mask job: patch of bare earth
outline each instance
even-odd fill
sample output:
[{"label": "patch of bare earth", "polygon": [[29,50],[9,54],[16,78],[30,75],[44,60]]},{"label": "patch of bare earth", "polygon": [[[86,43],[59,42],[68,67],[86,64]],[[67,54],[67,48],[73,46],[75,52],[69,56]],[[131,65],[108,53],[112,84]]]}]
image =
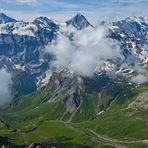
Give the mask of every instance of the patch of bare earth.
[{"label": "patch of bare earth", "polygon": [[148,108],[148,91],[146,92],[145,92],[141,94],[137,97],[135,101],[134,101],[128,105],[128,108],[139,110],[144,110],[142,109],[147,110]]}]

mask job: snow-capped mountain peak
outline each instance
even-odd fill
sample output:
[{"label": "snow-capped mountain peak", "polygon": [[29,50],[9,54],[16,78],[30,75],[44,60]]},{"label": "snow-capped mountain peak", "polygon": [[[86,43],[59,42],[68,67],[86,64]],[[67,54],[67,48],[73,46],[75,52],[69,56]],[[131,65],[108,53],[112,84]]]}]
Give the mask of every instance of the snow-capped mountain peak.
[{"label": "snow-capped mountain peak", "polygon": [[[1,67],[5,64],[8,68],[8,65],[12,69],[20,69],[26,71],[35,77],[38,82],[42,82],[42,79],[45,80],[50,77],[45,78],[45,73],[48,73],[51,69],[50,61],[53,60],[51,55],[44,55],[45,51],[45,47],[53,41],[57,39],[58,35],[61,34],[70,39],[70,42],[73,38],[71,37],[78,37],[84,32],[97,29],[97,27],[91,28],[92,26],[82,14],[78,14],[74,17],[68,21],[64,23],[59,23],[53,20],[46,17],[40,17],[36,18],[33,22],[29,22],[17,21],[8,17],[1,13],[0,18],[4,20],[0,24],[0,61]],[[108,28],[109,30],[107,37],[117,42],[121,49],[121,53],[126,60],[118,62],[110,60],[103,64],[101,70],[111,71],[115,70],[121,72],[124,67],[122,68],[120,64],[124,65],[125,64],[132,68],[129,71],[131,70],[135,63],[143,64],[148,62],[148,56],[147,58],[148,52],[147,48],[148,36],[148,21],[147,17],[143,18],[144,17],[136,17],[132,18],[129,18],[119,21],[108,24],[106,22],[102,22],[99,26],[101,25]],[[84,35],[81,41],[87,41],[88,35]],[[95,31],[93,38],[99,35],[99,33]],[[12,60],[6,60],[10,58]]]},{"label": "snow-capped mountain peak", "polygon": [[71,25],[77,28],[77,29],[81,29],[85,28],[89,26],[92,26],[82,14],[78,14],[71,19],[67,21],[66,22],[66,23],[68,26]]},{"label": "snow-capped mountain peak", "polygon": [[16,22],[18,21],[14,19],[10,17],[9,17],[3,13],[0,13],[0,23],[7,23],[12,22]]},{"label": "snow-capped mountain peak", "polygon": [[38,28],[42,29],[41,28],[45,29],[49,31],[56,30],[58,29],[58,25],[56,24],[54,20],[50,19],[46,18],[48,17],[41,17],[43,16],[37,18],[33,21],[33,25],[34,23]]}]

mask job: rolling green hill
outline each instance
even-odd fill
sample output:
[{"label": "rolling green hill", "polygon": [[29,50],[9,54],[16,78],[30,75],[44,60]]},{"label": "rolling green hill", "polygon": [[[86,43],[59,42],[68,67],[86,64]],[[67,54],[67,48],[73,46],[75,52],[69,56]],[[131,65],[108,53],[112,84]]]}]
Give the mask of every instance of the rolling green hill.
[{"label": "rolling green hill", "polygon": [[[44,145],[51,145],[57,147],[95,147],[99,148],[106,147],[148,147],[148,131],[147,120],[148,109],[144,107],[138,108],[132,108],[130,104],[136,100],[138,96],[148,91],[148,84],[136,86],[129,84],[123,80],[117,81],[110,80],[105,76],[94,77],[92,80],[88,79],[83,79],[83,83],[77,83],[77,77],[72,81],[66,78],[62,78],[56,73],[51,79],[49,85],[33,93],[17,98],[9,105],[0,110],[0,139],[6,139],[0,141],[1,145],[6,144],[12,147],[23,147],[32,143],[41,143]],[[71,83],[69,88],[64,84]]]}]

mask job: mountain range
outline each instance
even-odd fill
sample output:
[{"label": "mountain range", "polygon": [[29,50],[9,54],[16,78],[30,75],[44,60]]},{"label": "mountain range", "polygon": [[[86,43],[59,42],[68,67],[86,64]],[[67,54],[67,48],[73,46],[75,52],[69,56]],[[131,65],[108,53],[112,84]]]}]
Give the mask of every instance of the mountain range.
[{"label": "mountain range", "polygon": [[[46,17],[39,17],[31,22],[20,21],[7,16],[3,13],[0,13],[0,68],[4,68],[12,75],[11,94],[12,94],[11,101],[4,105],[0,110],[0,146],[4,145],[7,147],[25,147],[27,146],[31,148],[38,147],[101,147],[148,147],[147,118],[148,105],[147,101],[148,81],[148,17],[133,17],[114,22],[102,22],[96,26],[92,25],[82,14],[78,14],[71,19],[63,23],[57,21]],[[109,48],[109,52],[105,48]]]}]

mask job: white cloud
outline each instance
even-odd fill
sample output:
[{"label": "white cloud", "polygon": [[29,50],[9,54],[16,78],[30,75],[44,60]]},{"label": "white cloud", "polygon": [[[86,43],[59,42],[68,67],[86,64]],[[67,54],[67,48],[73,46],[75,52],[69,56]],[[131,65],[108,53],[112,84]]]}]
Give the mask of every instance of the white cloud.
[{"label": "white cloud", "polygon": [[11,86],[12,84],[11,75],[6,69],[2,68],[1,70],[0,68],[0,107],[5,104],[9,102],[12,98],[11,93]]},{"label": "white cloud", "polygon": [[143,68],[143,67],[136,65],[134,69],[135,69],[136,75],[137,76],[133,76],[131,79],[131,80],[133,83],[142,84],[148,82],[148,71]]},{"label": "white cloud", "polygon": [[54,55],[55,55],[56,61],[60,64],[68,68],[74,72],[85,76],[92,76],[96,69],[97,68],[101,68],[101,67],[105,61],[109,59],[113,60],[117,60],[117,58],[123,58],[121,52],[120,47],[112,40],[108,38],[106,38],[108,31],[105,27],[101,26],[100,25],[97,29],[89,28],[80,31],[76,31],[73,37],[73,41],[69,41],[71,40],[69,38],[65,36],[60,34],[55,42],[48,46],[48,52]]},{"label": "white cloud", "polygon": [[[74,2],[62,0],[41,0],[0,0],[1,1],[3,1],[3,5],[0,8],[4,9],[7,11],[11,11],[10,15],[15,14],[12,16],[15,16],[22,20],[22,19],[29,20],[29,21],[37,16],[41,15],[46,16],[52,17],[60,21],[65,21],[70,18],[77,13],[81,13],[85,15],[91,22],[94,25],[98,24],[98,22],[105,20],[109,21],[113,21],[126,18],[126,17],[135,16],[147,16],[148,12],[147,5],[148,5],[148,1],[144,0],[120,0],[122,1],[116,0],[111,0],[107,1],[99,0],[101,1],[95,0],[91,1],[89,0],[85,0],[81,2]],[[19,6],[15,6],[10,7],[12,2],[13,3],[22,4],[22,5],[19,9]],[[35,7],[27,7],[27,11],[25,6],[23,5],[32,5],[37,7],[33,8]],[[5,2],[9,2],[9,4],[7,3]]]},{"label": "white cloud", "polygon": [[144,75],[143,74],[139,74],[137,75],[133,77],[132,77],[131,81],[138,84],[142,84],[146,82],[148,82],[148,74]]},{"label": "white cloud", "polygon": [[23,4],[27,5],[31,5],[33,6],[37,5],[38,1],[37,3],[37,0],[4,0],[7,2],[20,4],[25,5]]}]

